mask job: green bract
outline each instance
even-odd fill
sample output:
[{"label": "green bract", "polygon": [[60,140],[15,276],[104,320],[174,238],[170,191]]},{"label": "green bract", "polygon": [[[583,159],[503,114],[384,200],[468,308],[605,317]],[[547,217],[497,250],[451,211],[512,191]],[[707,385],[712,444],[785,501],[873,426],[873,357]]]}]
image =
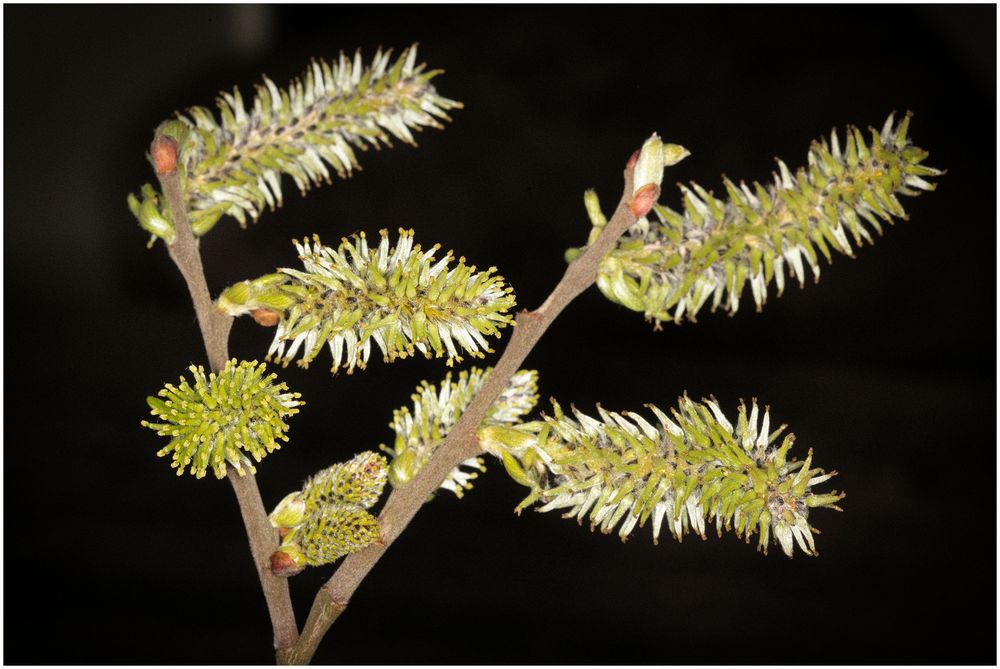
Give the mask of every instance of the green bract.
[{"label": "green bract", "polygon": [[813,494],[810,488],[836,475],[811,468],[812,452],[801,462],[787,459],[794,438],[791,434],[776,442],[786,426],[770,431],[770,418],[766,408],[762,420],[755,401],[749,414],[741,402],[736,425],[730,423],[713,399],[698,403],[682,397],[672,419],[654,406],[648,405],[660,424],[656,427],[637,414],[608,412],[598,406],[599,421],[573,408],[574,418],[567,417],[553,400],[554,416],[516,428],[522,438],[484,443],[486,449],[501,457],[513,479],[531,488],[531,493],[518,507],[518,511],[536,501],[545,503],[539,510],[570,509],[563,517],[589,518],[592,527],[609,534],[620,522],[619,535],[624,541],[635,527],[651,521],[655,543],[664,522],[678,541],[690,530],[704,538],[706,523],[714,520],[720,537],[724,526],[749,540],[753,533],[760,532],[758,548],[766,553],[771,535],[789,557],[796,542],[805,554],[816,554],[812,529],[807,520],[810,507],[835,507],[844,493]]},{"label": "green bract", "polygon": [[367,364],[374,340],[387,363],[419,352],[427,357],[448,355],[448,364],[462,360],[460,349],[476,358],[492,351],[484,336],[500,336],[500,329],[514,321],[507,312],[516,304],[513,292],[492,267],[480,272],[460,258],[455,266],[449,267],[454,259],[450,251],[439,259],[435,257],[439,244],[425,251],[413,243],[413,231],[400,230],[400,240],[390,249],[388,232],[382,229],[379,246],[370,248],[364,232],[343,241],[337,249],[321,245],[319,238],[295,243],[305,271],[283,268],[277,273],[237,284],[225,290],[218,300],[219,308],[235,316],[263,310],[280,314],[277,331],[267,356],[287,365],[301,350],[300,366],[307,367],[327,343],[333,356],[332,372],[343,366],[350,372]]},{"label": "green bract", "polygon": [[[195,235],[201,236],[211,229],[223,214],[235,217],[243,227],[248,219],[256,221],[265,207],[280,206],[282,200],[281,175],[290,175],[302,192],[331,178],[331,170],[343,178],[359,165],[354,151],[391,144],[391,137],[415,145],[411,130],[442,126],[437,119],[450,120],[446,112],[463,105],[440,96],[429,82],[442,70],[424,71],[425,65],[416,63],[416,44],[390,65],[391,51],[378,51],[370,67],[363,66],[359,50],[352,61],[342,54],[336,62],[313,61],[302,78],[281,91],[266,75],[248,109],[238,89],[219,98],[219,120],[205,107],[196,107],[161,126],[157,133],[175,138],[179,146],[179,168],[188,201],[188,215]],[[142,226],[154,236],[172,242],[173,222],[159,194],[150,186],[144,186],[141,199],[129,195],[129,205]]]},{"label": "green bract", "polygon": [[189,465],[189,472],[199,478],[203,478],[210,466],[218,479],[225,477],[227,462],[243,476],[245,468],[252,472],[257,472],[247,455],[259,462],[270,452],[281,447],[279,441],[288,441],[286,434],[288,427],[283,419],[298,412],[300,394],[287,392],[285,383],[275,384],[276,374],[265,375],[266,365],[262,363],[231,360],[220,373],[210,373],[207,377],[201,365],[188,367],[194,378],[193,386],[182,376],[178,387],[168,383],[156,396],[147,398],[152,414],[163,422],[155,423],[143,420],[142,425],[172,439],[157,455],[172,454],[172,465],[180,476]]},{"label": "green bract", "polygon": [[[394,411],[391,427],[396,435],[392,449],[382,444],[379,448],[393,455],[389,471],[389,480],[395,486],[404,484],[416,476],[442,442],[481,388],[492,368],[482,369],[474,367],[469,370],[460,372],[456,382],[448,372],[438,388],[424,380],[412,396],[413,408],[403,407]],[[512,426],[520,422],[521,418],[532,410],[537,401],[537,371],[521,370],[512,377],[503,392],[491,406],[481,426]],[[476,471],[464,471],[462,466],[472,470],[486,471],[482,459],[474,456],[454,467],[440,487],[451,491],[460,498],[472,487],[471,480],[477,477]]]},{"label": "green bract", "polygon": [[[867,145],[859,129],[849,127],[844,150],[835,131],[829,141],[814,142],[808,154],[808,166],[793,174],[781,160],[772,185],[738,186],[725,179],[728,201],[720,200],[695,183],[689,189],[682,185],[685,209],[680,213],[656,204],[657,222],[640,219],[601,262],[597,284],[606,297],[656,321],[688,319],[694,321],[699,310],[709,301],[713,311],[721,305],[730,313],[735,313],[745,284],[749,282],[758,311],[767,299],[768,284],[774,279],[779,297],[785,287],[785,269],[804,286],[806,263],[819,280],[819,254],[831,261],[831,249],[853,257],[851,238],[856,246],[873,240],[867,226],[882,234],[881,223],[908,217],[896,196],[913,196],[936,187],[922,178],[937,176],[944,172],[920,164],[929,154],[911,144],[906,135],[910,113],[896,126],[891,115],[880,132],[871,129],[872,139]],[[605,225],[594,196],[588,196],[587,209],[595,229]]]}]

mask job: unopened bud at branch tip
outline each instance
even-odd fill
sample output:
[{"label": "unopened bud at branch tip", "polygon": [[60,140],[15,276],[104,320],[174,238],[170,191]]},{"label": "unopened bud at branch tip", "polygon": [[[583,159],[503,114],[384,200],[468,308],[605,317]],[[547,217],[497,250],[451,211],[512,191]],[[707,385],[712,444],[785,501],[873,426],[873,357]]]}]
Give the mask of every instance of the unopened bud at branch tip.
[{"label": "unopened bud at branch tip", "polygon": [[174,172],[177,167],[177,143],[174,139],[162,135],[155,138],[151,146],[151,153],[155,171],[159,175],[165,175]]}]

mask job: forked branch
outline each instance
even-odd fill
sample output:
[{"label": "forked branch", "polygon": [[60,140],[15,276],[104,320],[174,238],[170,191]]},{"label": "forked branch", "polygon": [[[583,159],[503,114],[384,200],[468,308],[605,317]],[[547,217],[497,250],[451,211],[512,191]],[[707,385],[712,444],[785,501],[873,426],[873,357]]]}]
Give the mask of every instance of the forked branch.
[{"label": "forked branch", "polygon": [[483,452],[474,434],[490,408],[552,322],[570,302],[595,282],[600,261],[613,247],[618,238],[652,206],[659,188],[643,189],[633,196],[634,159],[629,161],[625,171],[623,195],[611,219],[596,240],[570,264],[559,283],[540,307],[532,311],[522,311],[517,317],[513,336],[482,388],[432,457],[409,483],[394,489],[379,516],[380,541],[358,553],[348,556],[317,594],[301,635],[289,653],[278,659],[291,664],[308,664],[328,629],[346,608],[354,592],[391,544],[401,534],[420,508],[456,465]]}]

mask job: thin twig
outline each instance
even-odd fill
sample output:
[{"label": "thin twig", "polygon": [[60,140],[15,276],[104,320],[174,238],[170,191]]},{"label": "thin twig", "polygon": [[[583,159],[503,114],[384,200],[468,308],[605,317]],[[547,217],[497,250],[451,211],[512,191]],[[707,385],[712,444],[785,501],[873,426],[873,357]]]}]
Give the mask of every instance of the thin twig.
[{"label": "thin twig", "polygon": [[552,322],[571,301],[595,282],[600,261],[622,234],[638,220],[629,207],[632,200],[632,162],[624,173],[625,183],[623,195],[611,219],[594,243],[570,265],[553,291],[537,310],[518,313],[513,336],[486,381],[442,444],[414,478],[406,485],[394,489],[378,518],[380,541],[358,553],[348,556],[317,594],[300,637],[285,659],[290,664],[308,664],[328,629],[346,608],[353,593],[377,562],[451,470],[461,462],[482,452],[476,437],[476,431],[491,406]]},{"label": "thin twig", "polygon": [[[228,359],[228,339],[233,319],[213,306],[205,277],[199,250],[187,217],[187,210],[180,178],[174,162],[169,171],[157,174],[163,192],[167,197],[175,227],[175,241],[167,247],[169,254],[184,278],[192,298],[211,369],[217,372],[223,369]],[[286,654],[296,641],[298,636],[287,580],[276,576],[270,571],[269,556],[278,546],[277,532],[270,524],[254,475],[250,473],[240,476],[229,470],[228,477],[234,489],[249,540],[252,554],[267,604],[274,632],[273,641],[279,663],[283,662]],[[154,156],[163,155],[165,140],[161,137],[154,141],[151,151]],[[171,149],[176,152],[176,144]]]}]

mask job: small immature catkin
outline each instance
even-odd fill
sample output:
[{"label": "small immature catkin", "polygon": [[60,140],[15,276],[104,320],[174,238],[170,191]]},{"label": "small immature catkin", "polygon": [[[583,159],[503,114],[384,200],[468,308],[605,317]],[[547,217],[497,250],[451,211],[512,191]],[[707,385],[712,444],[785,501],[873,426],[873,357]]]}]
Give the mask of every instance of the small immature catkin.
[{"label": "small immature catkin", "polygon": [[364,509],[370,508],[379,500],[387,479],[387,464],[385,456],[366,450],[347,462],[333,465],[315,474],[306,481],[301,490],[291,493],[284,498],[270,515],[272,525],[278,528],[293,528],[303,523],[305,519],[325,506],[337,504],[358,506]]},{"label": "small immature catkin", "polygon": [[271,525],[279,529],[282,539],[281,547],[271,556],[271,568],[274,573],[281,576],[292,576],[308,566],[317,566],[331,562],[345,555],[362,550],[378,539],[378,525],[376,519],[367,510],[379,500],[387,478],[386,458],[367,450],[344,463],[336,464],[319,472],[309,479],[300,490],[287,495],[270,514]]}]

